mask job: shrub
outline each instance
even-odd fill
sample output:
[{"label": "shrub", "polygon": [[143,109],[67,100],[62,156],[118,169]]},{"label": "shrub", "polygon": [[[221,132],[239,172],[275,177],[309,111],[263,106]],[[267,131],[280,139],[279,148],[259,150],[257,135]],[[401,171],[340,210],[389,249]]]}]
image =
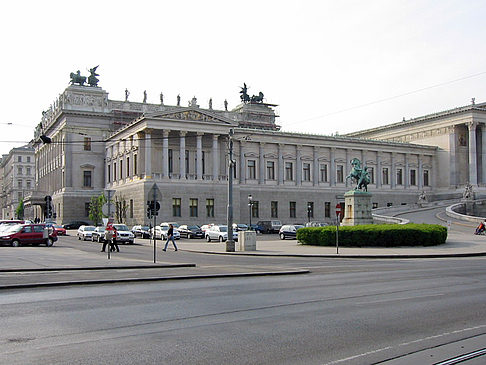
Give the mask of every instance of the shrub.
[{"label": "shrub", "polygon": [[[429,246],[443,244],[447,238],[447,228],[440,225],[426,224],[409,224],[405,225],[391,224],[370,224],[372,225],[343,226],[339,228],[339,245],[350,247],[385,247],[408,246]],[[308,245],[331,246],[336,244],[336,226],[327,226],[325,227],[316,227],[302,228],[297,231],[297,238],[300,243]]]}]

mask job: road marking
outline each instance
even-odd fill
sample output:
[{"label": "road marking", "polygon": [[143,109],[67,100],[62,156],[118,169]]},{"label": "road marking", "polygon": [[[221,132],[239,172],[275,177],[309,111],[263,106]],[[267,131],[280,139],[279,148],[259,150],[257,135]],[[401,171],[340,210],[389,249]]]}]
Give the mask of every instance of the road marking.
[{"label": "road marking", "polygon": [[413,296],[397,298],[393,298],[380,300],[364,302],[361,302],[355,303],[359,305],[366,304],[364,305],[371,304],[384,303],[389,302],[414,299],[422,298],[435,297],[443,296],[446,294],[430,294],[432,295],[417,296]]}]

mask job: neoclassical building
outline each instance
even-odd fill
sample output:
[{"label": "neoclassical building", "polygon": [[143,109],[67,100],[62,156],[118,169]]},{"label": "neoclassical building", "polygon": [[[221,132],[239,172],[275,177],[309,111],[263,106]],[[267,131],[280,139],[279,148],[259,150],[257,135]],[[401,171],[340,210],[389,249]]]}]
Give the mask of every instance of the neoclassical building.
[{"label": "neoclassical building", "polygon": [[[37,128],[34,144],[36,166],[36,191],[25,201],[32,215],[41,214],[45,206],[44,196],[51,196],[59,224],[77,219],[88,220],[89,200],[107,189],[115,191],[115,201],[123,207],[122,218],[128,224],[147,223],[147,201],[152,199],[149,194],[155,183],[161,193],[161,208],[157,220],[190,223],[224,222],[226,218],[230,130],[233,130],[234,192],[234,221],[242,222],[262,220],[277,219],[285,223],[305,222],[308,218],[320,221],[332,221],[335,204],[344,203],[343,194],[354,186],[346,178],[350,169],[349,161],[356,156],[367,166],[371,176],[371,183],[368,187],[375,207],[414,203],[424,190],[430,200],[461,195],[460,186],[475,179],[468,162],[472,160],[477,168],[477,184],[481,185],[483,169],[482,127],[476,128],[475,151],[472,157],[471,137],[466,128],[468,122],[481,123],[485,111],[480,104],[375,129],[342,136],[282,132],[276,122],[275,106],[261,101],[245,102],[230,110],[215,110],[211,103],[206,107],[199,106],[196,98],[191,99],[188,106],[171,105],[142,102],[111,100],[101,87],[70,85],[44,114]],[[45,144],[39,136],[49,137],[52,142]],[[252,198],[252,206],[247,205],[249,194]],[[449,174],[449,165],[456,166]]]}]

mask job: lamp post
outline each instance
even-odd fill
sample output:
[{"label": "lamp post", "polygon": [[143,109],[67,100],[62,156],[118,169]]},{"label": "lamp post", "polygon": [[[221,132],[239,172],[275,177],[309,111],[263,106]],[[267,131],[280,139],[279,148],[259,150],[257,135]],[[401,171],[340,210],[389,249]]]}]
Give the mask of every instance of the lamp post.
[{"label": "lamp post", "polygon": [[252,230],[251,223],[252,210],[253,204],[252,195],[248,195],[248,199],[249,215],[249,230]]},{"label": "lamp post", "polygon": [[233,173],[235,163],[233,159],[233,140],[234,130],[230,129],[228,137],[228,148],[229,152],[228,167],[228,195],[227,218],[227,224],[228,236],[226,242],[226,252],[235,252],[235,243],[233,239]]},{"label": "lamp post", "polygon": [[308,223],[310,223],[310,222],[312,207],[311,203],[309,202],[307,206],[307,213],[308,219]]}]

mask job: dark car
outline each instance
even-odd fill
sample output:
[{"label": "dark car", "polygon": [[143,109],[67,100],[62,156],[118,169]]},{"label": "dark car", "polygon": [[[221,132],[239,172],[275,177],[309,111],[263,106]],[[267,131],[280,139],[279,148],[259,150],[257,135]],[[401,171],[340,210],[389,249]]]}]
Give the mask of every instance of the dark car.
[{"label": "dark car", "polygon": [[249,229],[254,231],[258,233],[264,233],[264,227],[261,226],[257,224],[251,224],[251,227],[250,225]]},{"label": "dark car", "polygon": [[295,239],[296,237],[297,230],[304,227],[303,225],[284,225],[280,228],[279,232],[279,236],[281,240],[283,240],[287,238],[290,238]]},{"label": "dark car", "polygon": [[89,225],[91,224],[84,221],[74,221],[63,225],[63,228],[68,229],[79,229],[80,226],[85,225]]},{"label": "dark car", "polygon": [[204,233],[199,226],[195,225],[180,225],[178,229],[179,232],[181,237],[190,238],[204,238]]},{"label": "dark car", "polygon": [[134,235],[134,237],[149,238],[151,237],[150,228],[149,226],[138,225],[134,225],[131,230]]},{"label": "dark car", "polygon": [[0,239],[0,243],[10,245],[14,247],[17,247],[21,245],[37,245],[44,244],[48,247],[52,246],[58,238],[55,230],[43,224],[20,224],[11,226],[8,230],[1,232]]}]

